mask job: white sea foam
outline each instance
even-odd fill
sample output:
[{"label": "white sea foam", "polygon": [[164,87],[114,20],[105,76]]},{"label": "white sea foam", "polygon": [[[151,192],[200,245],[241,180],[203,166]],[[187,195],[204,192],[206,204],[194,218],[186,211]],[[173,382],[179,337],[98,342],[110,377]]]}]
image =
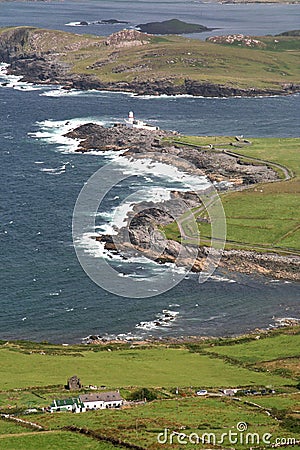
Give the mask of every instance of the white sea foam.
[{"label": "white sea foam", "polygon": [[176,311],[168,310],[163,310],[162,312],[157,314],[155,319],[154,319],[150,321],[141,322],[136,325],[135,328],[140,329],[147,331],[150,331],[159,328],[159,329],[169,327],[173,324],[180,312]]},{"label": "white sea foam", "polygon": [[126,225],[126,221],[129,213],[133,211],[135,205],[144,201],[163,202],[170,199],[171,195],[171,190],[163,188],[156,187],[148,190],[139,191],[136,198],[134,198],[134,193],[130,202],[125,202],[115,208],[112,212],[112,225],[120,229],[122,226]]},{"label": "white sea foam", "polygon": [[209,280],[216,282],[223,282],[232,283],[236,283],[236,280],[228,278],[223,276],[217,275],[210,275]]},{"label": "white sea foam", "polygon": [[127,158],[127,157],[118,155],[118,158],[114,159],[121,168],[124,174],[130,176],[136,175],[145,176],[149,179],[149,175],[164,179],[167,182],[171,183],[175,182],[182,185],[177,189],[181,191],[198,190],[202,190],[208,188],[210,185],[205,176],[199,176],[191,175],[169,164],[160,162],[157,162],[147,158],[143,159],[139,159]]},{"label": "white sea foam", "polygon": [[51,175],[58,175],[62,174],[66,172],[66,168],[69,163],[64,163],[66,164],[61,164],[63,165],[56,168],[41,168],[40,171],[43,172],[47,173]]},{"label": "white sea foam", "polygon": [[44,88],[46,86],[21,81],[22,77],[23,78],[22,74],[21,76],[13,75],[8,74],[8,72],[9,64],[5,63],[0,63],[0,87],[11,88],[18,90],[27,91],[40,90]]},{"label": "white sea foam", "polygon": [[80,23],[82,22],[76,21],[74,22],[70,22],[65,24],[65,26],[74,26],[72,27],[77,26],[85,26],[87,25]]},{"label": "white sea foam", "polygon": [[[46,91],[39,94],[40,96],[53,97],[61,97],[78,96],[84,94],[86,94],[91,92],[93,91],[84,91],[73,89],[65,89],[61,87],[59,88],[58,88]],[[92,92],[96,92],[98,91],[94,91]]]},{"label": "white sea foam", "polygon": [[84,90],[78,89],[73,88],[67,89],[62,86],[60,86],[53,89],[44,92],[38,95],[41,96],[54,97],[70,97],[68,96],[85,97],[93,96],[102,97],[106,97],[120,95],[124,95],[132,97],[135,97],[137,94],[121,91],[113,91],[93,89],[88,89]]},{"label": "white sea foam", "polygon": [[41,122],[37,122],[39,129],[39,131],[27,133],[32,137],[46,142],[50,144],[56,144],[58,150],[64,153],[74,153],[77,149],[79,144],[79,140],[67,137],[64,135],[81,125],[92,122],[99,124],[104,125],[104,122],[92,117],[86,118],[76,118],[68,120],[61,121],[47,120]]},{"label": "white sea foam", "polygon": [[207,319],[203,319],[200,321],[206,322],[215,321],[217,319],[221,319],[227,316],[227,314],[225,313],[224,313],[217,315],[208,317]]},{"label": "white sea foam", "polygon": [[85,253],[96,258],[103,258],[111,260],[120,261],[124,260],[120,255],[114,254],[105,249],[105,242],[99,242],[94,239],[96,233],[84,233],[75,243],[76,247],[84,249]]},{"label": "white sea foam", "polygon": [[[212,96],[208,97],[204,96],[196,96],[189,94],[177,94],[173,95],[169,94],[163,94],[157,95],[145,94],[143,95],[133,92],[118,90],[110,91],[112,90],[105,90],[91,89],[83,90],[71,88],[72,89],[67,89],[60,87],[40,94],[42,96],[56,97],[67,96],[88,96],[92,94],[99,96],[100,95],[110,95],[108,96],[120,95],[127,96],[131,98],[138,98],[144,100],[171,100],[190,99],[193,101],[197,101],[197,99],[218,100],[227,100],[227,97],[220,97]],[[240,98],[236,96],[230,98]],[[266,98],[262,96],[257,98]],[[79,26],[78,24],[73,26]]]}]

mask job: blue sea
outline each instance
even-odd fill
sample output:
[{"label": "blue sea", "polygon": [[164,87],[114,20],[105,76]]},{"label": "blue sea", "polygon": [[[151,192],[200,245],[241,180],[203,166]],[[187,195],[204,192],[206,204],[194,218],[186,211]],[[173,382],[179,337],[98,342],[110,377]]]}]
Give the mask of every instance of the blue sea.
[{"label": "blue sea", "polygon": [[[1,196],[0,208],[1,220],[0,236],[1,254],[0,339],[20,338],[56,342],[79,342],[89,334],[128,337],[207,335],[231,335],[263,327],[274,326],[277,317],[300,317],[299,284],[218,271],[204,284],[199,284],[197,274],[186,274],[178,285],[160,295],[155,295],[155,285],[147,298],[134,298],[112,294],[93,283],[83,270],[77,258],[72,238],[72,216],[77,197],[88,179],[99,169],[110,163],[111,170],[126,173],[126,180],[115,187],[103,203],[97,221],[98,231],[109,230],[113,221],[123,220],[124,209],[118,207],[128,196],[141,191],[155,194],[181,186],[176,171],[165,173],[148,164],[141,165],[120,163],[117,157],[94,153],[87,155],[74,153],[74,143],[63,137],[65,132],[79,124],[94,121],[107,125],[122,121],[132,109],[138,117],[164,128],[195,135],[243,135],[247,137],[295,137],[299,135],[298,117],[299,96],[263,98],[234,98],[228,99],[177,97],[140,97],[123,93],[61,91],[57,86],[29,86],[14,78],[7,78],[3,67],[0,82],[9,81],[8,86],[0,86],[1,144],[0,148]],[[128,20],[133,24],[154,19],[170,18],[175,16],[184,20],[193,19],[208,26],[214,24],[239,31],[243,23],[251,34],[263,34],[261,12],[267,10],[271,19],[263,21],[270,32],[279,32],[296,27],[296,13],[299,9],[294,5],[224,5],[195,2],[153,2],[127,2],[119,1],[105,2],[93,0],[85,2],[15,3],[1,3],[0,25],[27,24],[83,32],[83,28],[64,24],[84,20],[93,21],[105,18]],[[163,267],[145,261],[112,261],[121,279],[142,272],[145,277],[164,271]],[[81,245],[97,265],[104,255],[89,236],[82,236]],[[91,25],[90,33],[109,34],[113,26]],[[169,314],[173,320],[166,322],[160,320]]]}]

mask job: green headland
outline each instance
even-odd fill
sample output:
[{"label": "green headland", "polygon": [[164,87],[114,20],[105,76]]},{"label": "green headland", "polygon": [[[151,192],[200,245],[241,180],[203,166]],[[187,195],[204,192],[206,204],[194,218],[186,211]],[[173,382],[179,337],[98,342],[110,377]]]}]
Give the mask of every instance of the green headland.
[{"label": "green headland", "polygon": [[119,90],[127,90],[138,93],[170,94],[185,93],[208,96],[259,95],[281,94],[295,92],[299,90],[300,71],[298,61],[299,57],[300,37],[294,32],[286,36],[240,37],[234,34],[232,39],[222,39],[202,41],[175,35],[155,36],[142,33],[135,30],[124,30],[114,34],[107,38],[87,35],[78,35],[66,32],[25,27],[13,27],[0,30],[0,60],[11,63],[11,70],[15,73],[23,74],[28,81],[50,83],[56,82],[71,87]]}]

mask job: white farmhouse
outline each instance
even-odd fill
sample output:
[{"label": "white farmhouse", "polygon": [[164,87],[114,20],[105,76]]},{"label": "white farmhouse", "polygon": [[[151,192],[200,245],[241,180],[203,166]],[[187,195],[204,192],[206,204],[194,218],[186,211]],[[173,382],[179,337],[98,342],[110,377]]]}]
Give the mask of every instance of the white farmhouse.
[{"label": "white farmhouse", "polygon": [[79,397],[80,402],[84,405],[85,408],[91,410],[95,409],[118,408],[123,405],[123,399],[118,391],[112,391],[114,392],[95,393],[81,394]]}]

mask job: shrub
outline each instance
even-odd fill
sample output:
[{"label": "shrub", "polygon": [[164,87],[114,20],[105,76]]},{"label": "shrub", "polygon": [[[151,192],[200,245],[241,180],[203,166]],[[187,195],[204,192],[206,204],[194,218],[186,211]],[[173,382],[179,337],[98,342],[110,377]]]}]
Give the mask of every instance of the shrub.
[{"label": "shrub", "polygon": [[156,399],[157,399],[157,395],[154,391],[147,388],[141,388],[137,390],[136,390],[130,394],[129,399],[129,400],[138,401],[142,401],[145,399],[148,401],[152,401]]}]

